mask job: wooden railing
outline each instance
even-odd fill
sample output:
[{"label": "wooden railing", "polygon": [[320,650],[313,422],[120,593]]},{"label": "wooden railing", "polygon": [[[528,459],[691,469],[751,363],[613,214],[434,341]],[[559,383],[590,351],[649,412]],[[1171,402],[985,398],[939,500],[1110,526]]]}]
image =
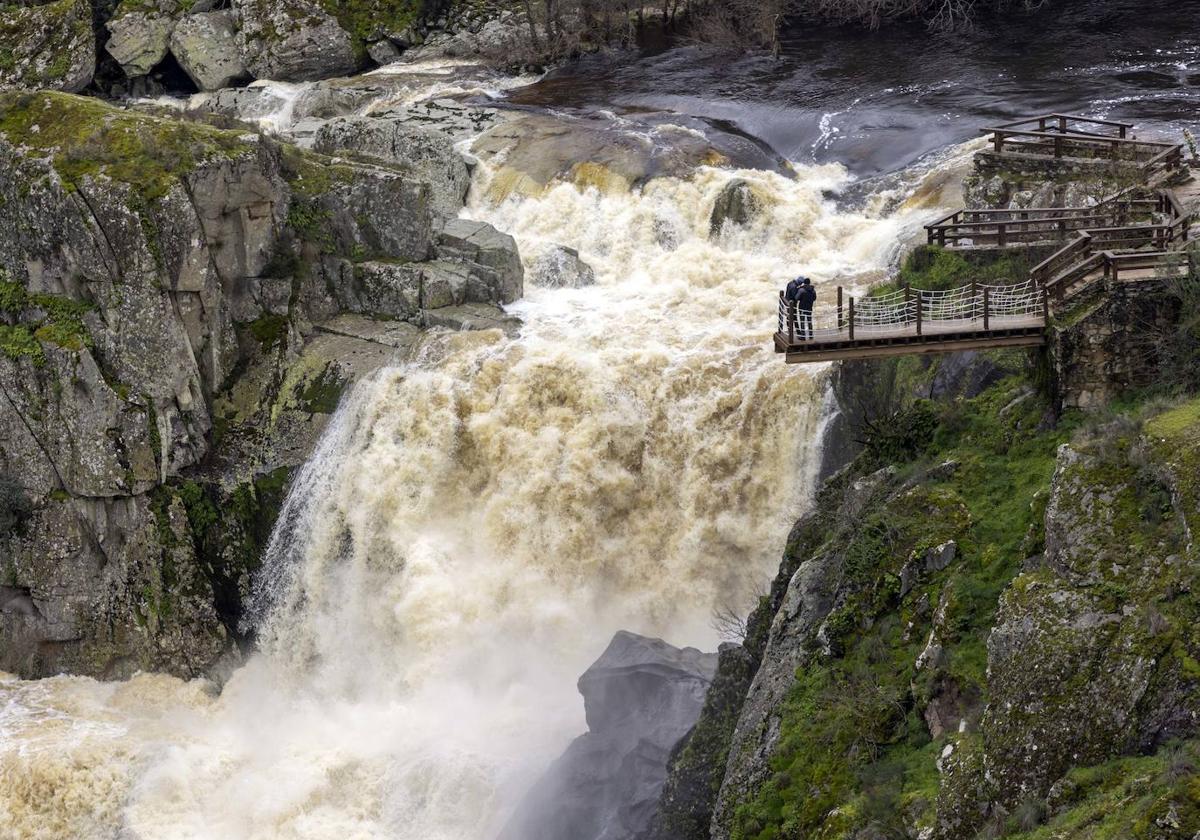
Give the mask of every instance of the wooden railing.
[{"label": "wooden railing", "polygon": [[1045,207],[1010,209],[966,209],[957,211],[926,225],[928,243],[948,247],[1008,247],[1012,245],[1039,244],[1065,239],[1068,234],[1096,227],[1115,227],[1135,221],[1151,220],[1155,213],[1167,212],[1162,197],[1135,197],[1140,188],[1132,187],[1088,207]]},{"label": "wooden railing", "polygon": [[1052,298],[1060,301],[1084,288],[1088,284],[1081,282],[1091,278],[1115,279],[1123,268],[1149,268],[1162,264],[1169,256],[1180,252],[1173,250],[1188,241],[1192,216],[1181,205],[1171,190],[1161,190],[1158,194],[1158,207],[1171,221],[1162,223],[1085,229],[1079,232],[1076,237],[1031,270],[1031,280],[1050,291]]},{"label": "wooden railing", "polygon": [[1148,175],[1179,167],[1184,161],[1184,145],[1166,142],[1140,140],[1129,135],[1132,124],[1065,114],[1046,114],[982,129],[989,136],[995,154],[1016,153],[1059,159],[1070,158],[1122,162],[1138,164]]},{"label": "wooden railing", "polygon": [[965,333],[1044,325],[1048,312],[1047,292],[1031,281],[1007,286],[991,286],[974,283],[959,288],[941,291],[919,290],[906,286],[894,292],[857,298],[845,295],[842,287],[836,287],[836,313],[813,321],[811,314],[801,312],[794,301],[787,300],[783,291],[779,293],[777,336],[789,346],[805,342],[855,341],[943,335],[949,332]]}]

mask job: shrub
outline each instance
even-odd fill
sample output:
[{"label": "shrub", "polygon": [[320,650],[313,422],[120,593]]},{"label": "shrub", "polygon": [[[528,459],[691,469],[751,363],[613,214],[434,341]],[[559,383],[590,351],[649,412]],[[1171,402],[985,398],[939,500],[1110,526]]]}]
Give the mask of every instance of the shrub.
[{"label": "shrub", "polygon": [[21,528],[32,512],[32,505],[25,492],[24,488],[20,485],[10,476],[6,474],[0,474],[0,542],[4,541],[11,535]]}]

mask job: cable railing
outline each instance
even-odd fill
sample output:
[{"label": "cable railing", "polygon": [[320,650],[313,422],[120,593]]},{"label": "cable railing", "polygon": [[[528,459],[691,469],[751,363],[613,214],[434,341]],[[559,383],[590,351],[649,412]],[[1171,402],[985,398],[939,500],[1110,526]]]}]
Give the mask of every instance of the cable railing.
[{"label": "cable railing", "polygon": [[780,292],[778,311],[778,334],[790,346],[807,342],[822,343],[890,338],[934,336],[955,333],[985,332],[1014,327],[1044,326],[1048,315],[1046,292],[1032,281],[1009,285],[988,285],[975,283],[950,290],[921,290],[908,287],[892,292],[856,298],[845,294],[842,287],[838,287],[836,309],[832,312],[822,312],[815,318],[801,311]]}]

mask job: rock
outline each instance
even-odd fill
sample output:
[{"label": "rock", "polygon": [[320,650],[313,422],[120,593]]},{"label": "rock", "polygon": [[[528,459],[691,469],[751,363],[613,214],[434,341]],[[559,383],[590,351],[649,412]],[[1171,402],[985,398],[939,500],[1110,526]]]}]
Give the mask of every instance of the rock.
[{"label": "rock", "polygon": [[289,81],[306,81],[350,74],[357,66],[352,38],[316,0],[275,0],[267,4],[256,0],[233,0],[233,16],[238,29],[238,44],[244,63],[256,78]]},{"label": "rock", "polygon": [[676,648],[660,640],[643,637],[622,631],[616,634],[606,651],[579,679],[589,731],[574,741],[519,806],[515,815],[500,835],[501,840],[610,840],[639,837],[648,827],[665,780],[668,754],[695,724],[717,667],[717,655]]},{"label": "rock", "polygon": [[710,235],[717,236],[724,230],[727,223],[742,226],[749,224],[761,212],[761,203],[748,183],[742,179],[732,180],[722,189],[715,202],[710,218]]},{"label": "rock", "polygon": [[467,290],[467,300],[480,302],[511,303],[523,296],[524,271],[513,238],[485,223],[459,219],[452,219],[446,223],[437,238],[436,251],[442,259],[461,263],[469,267],[471,280]]},{"label": "rock", "polygon": [[399,60],[401,57],[401,51],[395,43],[388,39],[384,39],[373,43],[368,46],[367,50],[370,57],[375,63],[381,66],[387,65]]},{"label": "rock", "polygon": [[314,149],[326,154],[355,152],[402,165],[412,170],[415,177],[428,183],[431,187],[433,208],[443,217],[454,218],[462,207],[470,182],[470,176],[465,163],[449,137],[441,131],[416,125],[395,116],[375,117],[336,118],[322,126],[315,137]]},{"label": "rock", "polygon": [[[519,257],[511,243],[487,226],[465,232],[454,257],[431,261],[435,241],[428,186],[396,167],[338,161],[239,130],[227,131],[60,93],[0,92],[0,322],[4,340],[0,378],[0,489],[16,482],[29,504],[19,534],[0,533],[6,587],[0,595],[0,669],[35,677],[64,671],[115,678],[143,668],[197,677],[227,654],[238,636],[242,600],[293,471],[310,454],[348,383],[414,348],[426,306],[461,307],[472,297],[489,298]],[[461,313],[462,323],[512,328],[497,308],[484,306]],[[92,138],[119,131],[119,155]]]},{"label": "rock", "polygon": [[591,266],[581,260],[577,250],[563,246],[551,246],[535,263],[531,270],[533,285],[552,288],[582,288],[595,284],[595,273]]},{"label": "rock", "polygon": [[423,311],[421,324],[427,328],[443,328],[455,331],[473,331],[498,329],[510,336],[515,336],[519,331],[522,323],[519,318],[507,314],[496,305],[480,303],[467,303],[459,305]]},{"label": "rock", "polygon": [[354,266],[354,286],[359,292],[359,299],[351,311],[370,312],[403,320],[414,318],[419,314],[421,306],[422,276],[420,272],[412,270],[408,265],[378,262],[363,262]]},{"label": "rock", "polygon": [[74,92],[84,89],[93,79],[96,63],[96,42],[92,20],[92,6],[90,0],[57,0],[43,4],[0,4],[0,41],[6,59],[0,62],[0,88],[47,89]]},{"label": "rock", "polygon": [[169,16],[149,15],[143,12],[130,12],[113,18],[107,25],[110,36],[105,49],[121,66],[126,75],[133,77],[146,75],[165,58],[172,32],[175,26],[175,20]]},{"label": "rock", "polygon": [[646,840],[704,840],[708,838],[713,809],[726,766],[726,751],[757,664],[750,652],[742,645],[725,643],[720,646],[717,672],[706,695],[704,707],[695,726],[673,751],[666,781]]},{"label": "rock", "polygon": [[247,71],[238,50],[232,14],[226,10],[187,15],[177,23],[170,40],[170,50],[184,70],[200,90],[205,91],[225,88],[246,77]]},{"label": "rock", "polygon": [[942,356],[937,363],[937,368],[930,385],[928,396],[932,399],[973,398],[1012,372],[979,351],[960,351]]}]

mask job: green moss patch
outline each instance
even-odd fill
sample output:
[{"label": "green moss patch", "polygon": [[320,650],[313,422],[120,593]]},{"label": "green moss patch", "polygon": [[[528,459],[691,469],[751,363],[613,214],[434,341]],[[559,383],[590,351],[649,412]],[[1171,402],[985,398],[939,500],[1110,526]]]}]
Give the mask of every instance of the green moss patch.
[{"label": "green moss patch", "polygon": [[30,295],[23,286],[8,279],[4,272],[0,270],[0,320],[15,322],[9,326],[0,325],[0,349],[11,358],[29,357],[39,366],[46,360],[40,342],[50,343],[71,351],[77,352],[93,345],[93,341],[83,321],[83,315],[93,307],[85,303],[61,296],[42,293]]},{"label": "green moss patch", "polygon": [[68,188],[79,186],[88,177],[106,177],[129,185],[146,201],[162,197],[181,178],[208,160],[250,154],[254,148],[242,132],[221,130],[203,124],[164,118],[115,108],[96,99],[60,93],[0,93],[0,132],[13,144],[47,155]]}]

